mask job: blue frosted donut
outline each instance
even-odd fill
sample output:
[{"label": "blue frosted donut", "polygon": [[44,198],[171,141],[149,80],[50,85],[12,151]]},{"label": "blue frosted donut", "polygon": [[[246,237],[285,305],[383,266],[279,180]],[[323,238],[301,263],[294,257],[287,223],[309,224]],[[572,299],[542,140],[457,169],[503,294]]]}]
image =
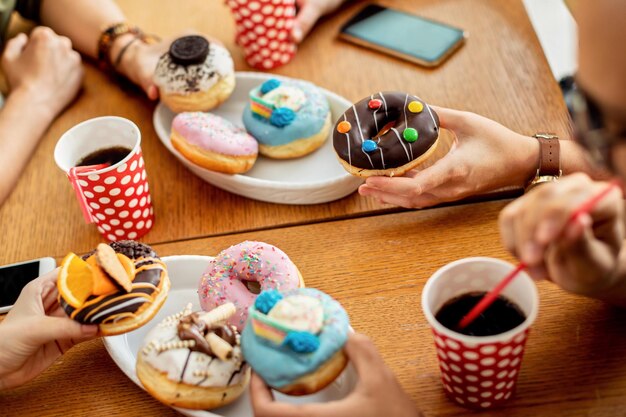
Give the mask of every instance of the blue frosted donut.
[{"label": "blue frosted donut", "polygon": [[278,79],[272,78],[250,92],[249,101],[244,110],[243,117],[244,126],[249,133],[259,141],[261,154],[276,158],[291,158],[301,156],[314,150],[322,144],[327,137],[330,126],[330,108],[326,98],[319,88],[308,82],[283,78]]},{"label": "blue frosted donut", "polygon": [[[347,339],[349,324],[348,315],[338,302],[323,292],[310,288],[301,288],[283,293],[281,298],[273,295],[276,291],[260,293],[256,304],[250,307],[249,320],[241,336],[241,344],[244,357],[258,375],[269,385],[277,389],[287,386],[302,377],[313,373],[343,348]],[[305,330],[294,330],[284,326],[284,322],[278,322],[271,317],[271,311],[278,303],[297,295],[312,297],[320,302],[323,310],[323,320],[318,334]],[[308,317],[308,312],[304,313],[301,317]],[[268,314],[261,312],[268,310]]]}]

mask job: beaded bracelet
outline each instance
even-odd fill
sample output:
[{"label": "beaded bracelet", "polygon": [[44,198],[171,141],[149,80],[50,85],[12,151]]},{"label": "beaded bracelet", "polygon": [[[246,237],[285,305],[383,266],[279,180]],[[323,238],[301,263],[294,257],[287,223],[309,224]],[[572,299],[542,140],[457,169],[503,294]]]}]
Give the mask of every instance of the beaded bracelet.
[{"label": "beaded bracelet", "polygon": [[157,42],[158,38],[154,36],[145,34],[141,29],[135,26],[130,26],[127,22],[122,22],[111,25],[102,32],[98,41],[98,52],[97,57],[99,66],[104,70],[115,70],[115,66],[111,59],[110,52],[115,39],[121,36],[129,33],[134,35],[135,39],[125,46],[118,56],[116,61],[121,61],[121,57],[130,44],[136,39],[149,44]]}]

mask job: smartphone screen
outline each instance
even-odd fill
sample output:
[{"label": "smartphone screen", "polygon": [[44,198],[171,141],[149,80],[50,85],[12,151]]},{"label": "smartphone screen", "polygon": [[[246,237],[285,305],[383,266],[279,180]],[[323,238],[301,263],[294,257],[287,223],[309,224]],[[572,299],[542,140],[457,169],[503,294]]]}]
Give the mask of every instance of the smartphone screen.
[{"label": "smartphone screen", "polygon": [[424,65],[433,66],[441,62],[462,44],[465,38],[465,32],[461,29],[433,21],[400,11],[386,8],[376,5],[368,5],[347,23],[341,30],[342,37],[364,46],[369,46],[406,58]]},{"label": "smartphone screen", "polygon": [[54,270],[56,263],[53,258],[48,257],[4,266],[0,266],[0,313],[7,312],[15,302],[19,296],[24,286],[39,276]]}]

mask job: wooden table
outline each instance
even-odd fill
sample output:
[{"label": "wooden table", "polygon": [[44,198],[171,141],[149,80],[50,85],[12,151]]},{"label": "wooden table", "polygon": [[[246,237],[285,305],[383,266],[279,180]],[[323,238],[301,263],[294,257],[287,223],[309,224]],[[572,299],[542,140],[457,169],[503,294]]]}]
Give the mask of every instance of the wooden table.
[{"label": "wooden table", "polygon": [[[448,400],[442,389],[431,332],[421,312],[420,295],[427,278],[444,264],[462,257],[485,255],[514,261],[501,247],[495,219],[504,202],[478,204],[320,223],[165,244],[154,245],[160,255],[189,254],[214,254],[221,249],[246,239],[256,239],[280,245],[299,267],[308,285],[329,292],[341,302],[348,312],[355,330],[370,335],[403,386],[428,417],[459,416],[469,413]],[[598,302],[570,295],[547,283],[540,283],[539,288],[541,302],[539,316],[532,330],[518,382],[517,395],[502,410],[480,414],[488,416],[619,416],[626,405],[626,365],[623,360],[626,350],[626,314]],[[162,405],[133,384],[114,364],[104,349],[99,339],[76,347],[33,382],[10,392],[0,394],[0,415],[84,415],[95,409],[101,416],[118,413],[128,415],[176,415],[173,411]],[[323,244],[317,240],[325,235]]]},{"label": "wooden table", "polygon": [[[126,116],[140,125],[158,222],[145,239],[163,256],[181,254],[215,254],[227,246],[248,239],[267,241],[281,247],[301,269],[308,286],[320,288],[337,298],[345,307],[356,330],[370,335],[403,386],[427,416],[459,416],[469,414],[446,399],[441,386],[431,334],[420,309],[420,293],[428,277],[442,265],[459,258],[482,255],[514,261],[501,247],[496,218],[505,202],[500,201],[405,212],[354,195],[337,202],[312,206],[283,206],[257,202],[226,193],[197,179],[172,157],[159,142],[150,122],[153,106],[134,90],[123,91],[90,66],[82,97],[53,124],[8,202],[0,210],[0,263],[46,255],[63,256],[68,250],[87,251],[100,240],[95,228],[81,223],[78,206],[63,174],[56,169],[51,154],[57,139],[66,129],[86,118],[109,114]],[[291,64],[275,72],[307,79],[354,100],[380,89],[409,89],[430,102],[479,112],[527,134],[546,127],[563,135],[569,132],[563,103],[520,0],[385,0],[381,3],[461,26],[470,31],[470,42],[438,70],[427,70],[337,41],[337,29],[359,6],[353,4],[320,23]],[[620,416],[626,408],[626,315],[603,304],[564,293],[549,283],[540,283],[541,312],[531,334],[515,398],[502,409],[481,415]],[[0,416],[52,415],[177,415],[134,385],[113,363],[99,339],[77,346],[30,384],[0,395]],[[232,41],[233,29],[222,2],[201,0],[178,2],[147,0],[119,0],[130,19],[148,30],[168,37],[190,27],[220,37],[233,52],[237,69],[248,70]]]},{"label": "wooden table", "polygon": [[[355,194],[335,202],[310,206],[279,205],[254,201],[228,193],[206,183],[192,174],[162,146],[152,126],[153,103],[149,102],[135,89],[122,89],[88,63],[84,90],[79,99],[55,121],[43,139],[12,195],[0,209],[0,264],[44,256],[61,256],[69,251],[86,252],[102,240],[95,227],[82,221],[79,207],[66,177],[56,166],[52,157],[55,144],[62,133],[82,120],[103,115],[118,115],[129,118],[138,124],[144,137],[142,143],[156,215],[156,224],[144,240],[151,243],[339,219],[396,211]],[[418,94],[431,103],[474,111],[495,119],[512,128],[529,134],[547,129],[566,136],[569,128],[564,104],[520,0],[387,0],[380,3],[440,20],[467,29],[470,37],[466,45],[439,69],[429,70],[336,40],[337,29],[361,6],[355,3],[322,22],[305,42],[294,60],[275,73],[308,79],[353,101],[380,90],[408,90]],[[167,38],[189,28],[219,37],[233,53],[237,70],[249,70],[233,40],[233,25],[223,1],[189,0],[176,2],[161,0],[119,0],[129,19],[149,31]]]}]

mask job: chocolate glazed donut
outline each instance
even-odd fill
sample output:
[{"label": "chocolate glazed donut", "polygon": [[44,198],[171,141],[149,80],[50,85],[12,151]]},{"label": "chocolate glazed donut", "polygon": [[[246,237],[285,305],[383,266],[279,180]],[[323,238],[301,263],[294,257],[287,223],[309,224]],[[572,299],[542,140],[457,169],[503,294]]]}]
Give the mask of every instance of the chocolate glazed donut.
[{"label": "chocolate glazed donut", "polygon": [[435,149],[439,134],[439,120],[437,114],[424,102],[417,97],[401,92],[379,92],[360,101],[349,108],[337,121],[333,134],[334,148],[341,162],[350,173],[360,176],[383,175],[400,175],[417,165]]}]

